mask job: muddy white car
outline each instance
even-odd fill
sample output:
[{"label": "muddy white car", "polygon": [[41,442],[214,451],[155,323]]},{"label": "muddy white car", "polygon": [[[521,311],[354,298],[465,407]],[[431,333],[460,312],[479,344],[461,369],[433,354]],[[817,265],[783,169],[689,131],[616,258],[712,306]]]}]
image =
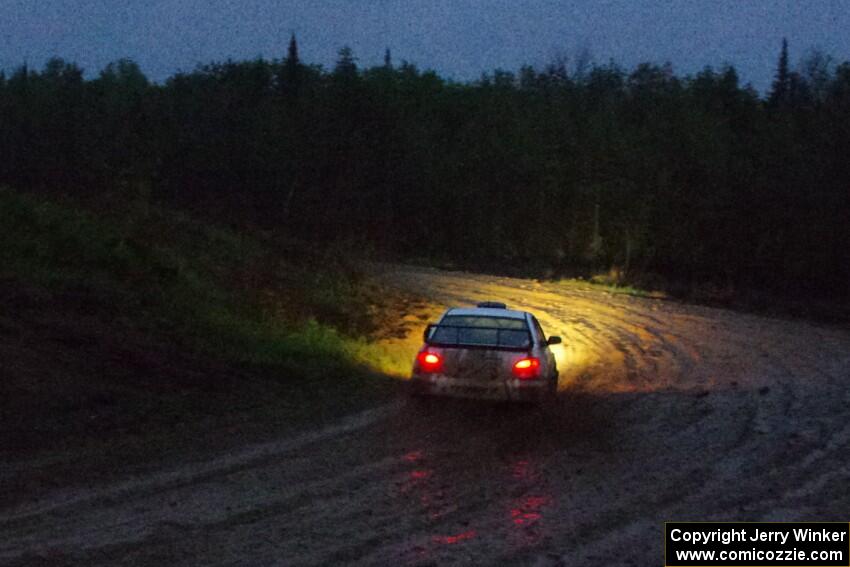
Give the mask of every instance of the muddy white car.
[{"label": "muddy white car", "polygon": [[474,308],[449,308],[437,323],[428,325],[424,333],[424,344],[418,353],[412,371],[413,393],[473,398],[533,402],[544,402],[557,394],[558,374],[555,358],[549,347],[562,341],[558,336],[546,338],[538,321],[531,313],[507,309],[505,304],[485,301]]}]

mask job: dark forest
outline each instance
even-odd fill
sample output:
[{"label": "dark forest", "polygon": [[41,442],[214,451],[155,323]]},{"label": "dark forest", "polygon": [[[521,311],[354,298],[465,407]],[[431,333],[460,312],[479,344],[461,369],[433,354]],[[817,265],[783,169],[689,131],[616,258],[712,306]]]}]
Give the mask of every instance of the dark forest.
[{"label": "dark forest", "polygon": [[233,226],[275,231],[317,245],[342,242],[394,258],[427,260],[512,273],[554,275],[611,272],[640,285],[714,286],[721,290],[762,289],[779,295],[850,298],[850,62],[837,63],[814,51],[792,64],[785,42],[778,51],[774,84],[764,97],[740,80],[733,65],[679,77],[668,65],[642,64],[633,69],[562,59],[541,68],[524,67],[515,73],[497,70],[469,83],[454,82],[386,55],[384,65],[361,69],[351,49],[342,48],[331,70],[300,61],[294,37],[282,59],[213,63],[154,84],[132,60],[117,60],[89,79],[76,64],[53,58],[40,71],[23,66],[0,77],[0,185],[38,193],[63,194],[83,200],[109,198],[178,207]]}]

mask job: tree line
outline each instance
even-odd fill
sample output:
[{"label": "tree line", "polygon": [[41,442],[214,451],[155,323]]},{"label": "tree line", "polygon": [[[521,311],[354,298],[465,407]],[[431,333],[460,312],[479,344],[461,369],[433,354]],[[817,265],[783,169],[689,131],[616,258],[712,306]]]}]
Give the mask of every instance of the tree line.
[{"label": "tree line", "polygon": [[300,61],[294,36],[284,58],[213,63],[173,75],[161,84],[151,82],[132,60],[118,60],[89,80],[76,64],[53,58],[39,71],[23,66],[0,77],[0,184],[38,192],[59,192],[92,199],[104,194],[183,208],[226,222],[275,230],[312,242],[351,241],[402,257],[448,260],[462,265],[518,272],[578,273],[614,269],[635,281],[660,279],[733,288],[758,287],[792,295],[850,296],[850,62],[837,63],[815,51],[793,68],[783,42],[771,91],[764,97],[740,81],[733,65],[678,77],[669,66],[646,63],[627,70],[612,62],[602,65],[557,60],[542,68],[524,67],[515,73],[498,69],[470,82],[451,81],[404,61],[395,65],[388,50],[382,65],[362,69],[350,48],[341,48],[337,62],[330,70]]}]

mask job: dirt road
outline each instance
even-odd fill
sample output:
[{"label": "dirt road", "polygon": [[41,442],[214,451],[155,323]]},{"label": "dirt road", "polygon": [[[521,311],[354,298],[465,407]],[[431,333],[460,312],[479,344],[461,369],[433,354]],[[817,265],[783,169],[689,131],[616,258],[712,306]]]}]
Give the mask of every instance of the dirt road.
[{"label": "dirt road", "polygon": [[562,335],[560,400],[550,412],[458,401],[408,402],[402,394],[396,403],[343,419],[331,427],[115,485],[43,494],[39,499],[0,512],[0,565],[222,564],[269,565],[402,564],[658,565],[662,560],[661,529],[664,520],[847,520],[850,503],[850,332],[797,321],[778,320],[655,299],[612,294],[593,288],[409,268],[386,268],[383,280],[451,306],[489,298],[537,313],[547,333]]}]

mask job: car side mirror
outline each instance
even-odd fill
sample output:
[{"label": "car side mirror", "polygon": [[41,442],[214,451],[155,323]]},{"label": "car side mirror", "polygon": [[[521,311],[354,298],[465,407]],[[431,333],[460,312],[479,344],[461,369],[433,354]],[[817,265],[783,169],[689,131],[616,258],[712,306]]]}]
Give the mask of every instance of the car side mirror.
[{"label": "car side mirror", "polygon": [[427,343],[428,340],[430,336],[432,330],[435,325],[433,323],[429,323],[423,332],[423,341]]},{"label": "car side mirror", "polygon": [[562,341],[561,337],[557,336],[550,336],[547,341],[547,345],[553,345],[560,344],[563,342]]}]

